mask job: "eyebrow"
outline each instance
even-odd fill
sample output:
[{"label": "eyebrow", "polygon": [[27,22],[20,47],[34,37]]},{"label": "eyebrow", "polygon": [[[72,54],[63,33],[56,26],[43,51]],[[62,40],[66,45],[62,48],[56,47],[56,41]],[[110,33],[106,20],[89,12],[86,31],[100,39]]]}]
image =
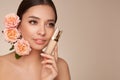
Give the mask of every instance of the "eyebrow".
[{"label": "eyebrow", "polygon": [[55,20],[53,19],[49,19],[46,21],[55,22]]},{"label": "eyebrow", "polygon": [[30,16],[27,18],[32,18],[40,20],[40,18],[35,16]]},{"label": "eyebrow", "polygon": [[[32,18],[40,20],[40,18],[35,16],[30,16],[27,18]],[[49,19],[46,21],[54,21],[55,23],[55,20],[53,19]]]}]

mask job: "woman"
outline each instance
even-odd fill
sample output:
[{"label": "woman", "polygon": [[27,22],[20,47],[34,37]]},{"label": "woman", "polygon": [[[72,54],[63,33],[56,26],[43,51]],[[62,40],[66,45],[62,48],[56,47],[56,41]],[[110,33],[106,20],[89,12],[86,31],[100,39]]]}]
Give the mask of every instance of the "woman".
[{"label": "woman", "polygon": [[29,42],[31,49],[30,54],[26,56],[22,56],[21,58],[17,59],[15,59],[15,55],[14,57],[15,52],[13,52],[7,55],[3,56],[0,57],[0,80],[70,80],[70,76],[68,66],[66,62],[62,59],[57,57],[57,52],[58,54],[57,47],[56,47],[54,51],[54,55],[49,55],[41,51],[47,46],[47,45],[54,32],[55,28],[55,24],[57,20],[57,16],[56,9],[52,1],[53,0],[23,0],[20,5],[18,9],[17,14],[20,18],[21,21],[18,27],[18,29],[20,32],[23,38]]}]

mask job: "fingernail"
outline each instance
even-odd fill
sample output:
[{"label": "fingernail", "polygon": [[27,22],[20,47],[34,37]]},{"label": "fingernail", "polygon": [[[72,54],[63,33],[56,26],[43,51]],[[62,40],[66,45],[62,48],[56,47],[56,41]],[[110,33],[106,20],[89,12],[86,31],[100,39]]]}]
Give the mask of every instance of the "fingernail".
[{"label": "fingernail", "polygon": [[44,53],[39,54],[42,55],[44,55]]}]

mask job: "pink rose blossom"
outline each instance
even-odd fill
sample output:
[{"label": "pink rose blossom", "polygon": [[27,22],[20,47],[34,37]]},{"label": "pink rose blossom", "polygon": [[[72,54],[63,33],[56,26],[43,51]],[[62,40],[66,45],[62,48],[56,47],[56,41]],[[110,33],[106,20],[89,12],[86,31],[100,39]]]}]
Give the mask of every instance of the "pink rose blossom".
[{"label": "pink rose blossom", "polygon": [[20,34],[16,28],[7,28],[3,30],[5,31],[4,32],[5,38],[7,41],[12,43],[17,41],[17,40],[20,36]]},{"label": "pink rose blossom", "polygon": [[17,56],[15,56],[17,60],[18,59],[22,56],[25,55],[29,55],[30,51],[31,51],[30,44],[29,45],[28,41],[26,41],[22,38],[21,37],[23,36],[20,37],[21,34],[19,32],[17,28],[20,22],[19,17],[20,16],[15,15],[17,14],[12,13],[7,15],[6,14],[4,23],[5,25],[5,29],[3,31],[4,36],[6,40],[7,41],[11,43],[12,43],[12,48],[11,46],[10,50],[15,49],[16,53],[15,55]]},{"label": "pink rose blossom", "polygon": [[14,45],[16,52],[16,54],[21,55],[19,56],[24,55],[29,55],[29,54],[31,50],[30,46],[28,42],[29,41],[25,41],[22,37],[22,39],[18,39],[16,43]]},{"label": "pink rose blossom", "polygon": [[16,14],[12,13],[5,16],[5,27],[9,28],[13,28],[17,27],[20,21],[18,16]]}]

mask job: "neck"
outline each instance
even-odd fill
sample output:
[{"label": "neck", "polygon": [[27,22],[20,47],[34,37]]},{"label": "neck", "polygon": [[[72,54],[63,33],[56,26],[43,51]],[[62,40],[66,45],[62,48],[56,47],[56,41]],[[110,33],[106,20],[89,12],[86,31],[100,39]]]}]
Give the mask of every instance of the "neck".
[{"label": "neck", "polygon": [[38,51],[32,50],[29,55],[25,56],[23,56],[19,59],[18,60],[18,61],[23,62],[28,64],[40,62],[41,58],[41,56],[40,55],[42,51]]}]

